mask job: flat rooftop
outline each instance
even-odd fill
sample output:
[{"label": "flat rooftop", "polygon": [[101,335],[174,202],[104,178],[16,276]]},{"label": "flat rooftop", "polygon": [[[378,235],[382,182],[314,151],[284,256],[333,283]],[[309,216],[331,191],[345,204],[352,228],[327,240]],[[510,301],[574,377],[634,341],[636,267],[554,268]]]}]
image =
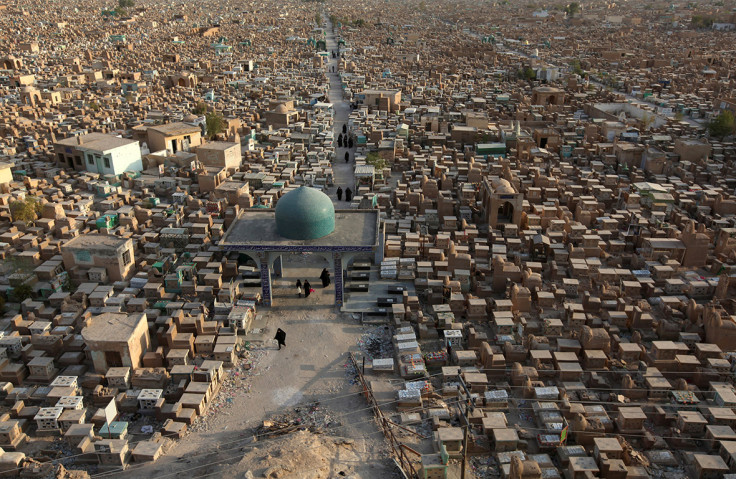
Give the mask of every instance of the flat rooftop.
[{"label": "flat rooftop", "polygon": [[282,237],[277,232],[274,209],[264,209],[252,208],[243,210],[224,236],[219,245],[228,249],[251,249],[256,246],[260,249],[270,249],[267,247],[284,248],[293,246],[334,247],[360,247],[366,249],[377,245],[378,223],[378,212],[374,210],[335,210],[335,231],[323,237],[311,240],[295,240]]},{"label": "flat rooftop", "polygon": [[197,150],[214,150],[223,151],[228,149],[234,147],[238,146],[238,144],[234,142],[229,142],[216,141],[212,142],[206,143],[197,147]]},{"label": "flat rooftop", "polygon": [[57,141],[56,144],[64,146],[72,146],[76,148],[95,150],[103,152],[133,143],[138,144],[137,140],[128,139],[109,134],[97,133],[89,133],[84,135],[81,135],[82,143],[78,143],[78,138],[74,136]]},{"label": "flat rooftop", "polygon": [[173,136],[196,133],[201,133],[201,129],[197,126],[192,125],[180,122],[175,122],[162,125],[158,125],[150,128],[152,130],[163,134],[169,136]]},{"label": "flat rooftop", "polygon": [[81,333],[85,341],[128,341],[140,322],[147,320],[145,313],[104,313],[97,316],[92,317]]},{"label": "flat rooftop", "polygon": [[95,233],[87,233],[73,238],[62,245],[62,248],[71,248],[80,249],[105,247],[118,248],[130,241],[133,241],[129,238],[123,238],[119,236]]}]

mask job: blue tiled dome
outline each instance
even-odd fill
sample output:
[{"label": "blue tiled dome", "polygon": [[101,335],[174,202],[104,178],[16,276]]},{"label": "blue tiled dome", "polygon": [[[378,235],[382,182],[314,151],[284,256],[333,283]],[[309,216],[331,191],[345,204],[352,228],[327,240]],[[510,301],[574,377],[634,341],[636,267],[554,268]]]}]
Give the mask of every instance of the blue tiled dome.
[{"label": "blue tiled dome", "polygon": [[297,240],[308,240],[320,238],[333,232],[335,228],[335,213],[333,203],[327,195],[314,188],[302,186],[297,189],[289,192],[279,199],[276,205],[275,212],[276,223],[278,234],[285,238]]}]

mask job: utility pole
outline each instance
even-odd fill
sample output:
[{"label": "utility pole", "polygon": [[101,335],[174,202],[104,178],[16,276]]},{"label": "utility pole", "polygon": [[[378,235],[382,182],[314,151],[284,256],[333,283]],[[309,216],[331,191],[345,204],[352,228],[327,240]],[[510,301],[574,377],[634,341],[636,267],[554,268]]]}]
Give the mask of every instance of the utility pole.
[{"label": "utility pole", "polygon": [[462,376],[462,369],[458,369],[458,380],[465,393],[465,410],[463,413],[462,407],[459,407],[461,414],[465,420],[465,423],[463,439],[463,454],[461,474],[461,479],[465,479],[467,461],[468,441],[470,422],[468,415],[472,411],[474,411],[471,394]]}]

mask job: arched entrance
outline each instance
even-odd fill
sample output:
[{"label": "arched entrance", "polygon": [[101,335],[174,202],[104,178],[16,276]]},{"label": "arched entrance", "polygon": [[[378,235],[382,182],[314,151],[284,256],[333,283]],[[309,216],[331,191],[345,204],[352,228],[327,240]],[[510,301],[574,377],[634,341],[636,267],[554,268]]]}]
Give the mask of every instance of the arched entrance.
[{"label": "arched entrance", "polygon": [[245,252],[238,252],[237,262],[239,266],[248,266],[259,267],[258,255],[252,255]]},{"label": "arched entrance", "polygon": [[[320,273],[325,267],[331,275],[331,284],[324,290],[334,293],[334,300],[331,304],[340,308],[343,304],[343,256],[353,253],[365,253],[372,256],[379,251],[380,224],[377,212],[373,210],[341,210],[336,216],[331,199],[322,193],[308,187],[302,186],[285,194],[280,198],[276,209],[248,208],[233,222],[219,243],[219,247],[225,251],[238,251],[258,256],[261,276],[262,298],[264,306],[271,306],[274,293],[272,287],[279,289],[283,286],[293,299],[296,295],[296,281],[299,275],[289,272],[289,262],[298,263],[294,258],[301,258],[310,268],[304,268],[310,283],[321,288]],[[277,296],[285,291],[275,291]]]},{"label": "arched entrance", "polygon": [[[245,283],[248,277],[256,278],[257,271],[261,293],[261,301],[264,306],[271,306],[274,300],[292,298],[297,296],[296,283],[297,278],[303,281],[308,280],[312,288],[319,292],[319,300],[309,302],[309,306],[322,305],[334,305],[341,306],[343,302],[343,274],[341,253],[334,251],[317,248],[313,249],[295,246],[289,247],[255,249],[232,249],[238,252],[238,266],[251,266],[253,275],[245,271],[241,272]],[[323,288],[320,275],[325,268],[330,278],[330,284]]]},{"label": "arched entrance", "polygon": [[[335,268],[335,261],[332,254],[321,252],[286,252],[282,253],[270,253],[269,258],[269,264],[271,276],[271,288],[272,302],[280,307],[292,307],[296,309],[300,307],[329,307],[339,304],[337,300],[336,279],[338,272]],[[296,286],[297,279],[304,285],[308,281],[313,290],[307,298],[304,286],[302,297],[298,297]],[[329,277],[329,284],[322,286],[321,275],[325,269]]]},{"label": "arched entrance", "polygon": [[504,224],[512,223],[514,214],[514,206],[510,202],[506,201],[498,208],[497,223]]}]

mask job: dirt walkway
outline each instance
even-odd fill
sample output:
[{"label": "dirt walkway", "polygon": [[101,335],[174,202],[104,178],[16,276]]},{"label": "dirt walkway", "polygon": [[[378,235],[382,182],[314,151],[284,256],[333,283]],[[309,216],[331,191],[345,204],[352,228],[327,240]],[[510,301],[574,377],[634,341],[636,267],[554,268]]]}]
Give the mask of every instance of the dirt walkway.
[{"label": "dirt walkway", "polygon": [[[335,141],[342,132],[343,125],[347,124],[351,110],[348,102],[344,100],[339,70],[339,58],[334,59],[330,57],[327,67],[327,77],[329,81],[329,100],[333,105],[335,115],[333,124]],[[349,187],[354,193],[354,155],[355,147],[351,150],[343,147],[335,147],[336,156],[333,162],[334,187],[329,193],[335,203],[336,208],[347,208],[349,203],[345,201],[345,196],[342,197],[342,201],[337,201],[336,192],[338,185],[344,190]],[[328,20],[326,40],[327,51],[331,53],[334,49],[336,53],[339,46]],[[345,164],[344,157],[346,151],[350,151],[350,162]],[[332,72],[333,66],[336,71]]]},{"label": "dirt walkway", "polygon": [[[253,430],[270,416],[297,406],[318,401],[331,412],[336,420],[326,434],[359,440],[359,445],[350,448],[349,460],[344,465],[339,457],[329,458],[336,469],[350,469],[352,478],[392,478],[395,471],[381,433],[375,424],[367,403],[346,371],[349,351],[358,351],[358,340],[369,330],[351,316],[336,312],[334,305],[334,286],[323,289],[318,278],[322,268],[328,265],[318,256],[289,255],[284,257],[284,277],[274,279],[273,288],[274,308],[258,310],[266,321],[265,338],[272,338],[279,327],[285,330],[287,347],[279,351],[274,345],[254,346],[251,356],[255,358],[254,368],[234,382],[237,386],[228,390],[228,397],[214,399],[219,408],[213,408],[192,428],[193,432],[175,444],[170,452],[153,464],[136,465],[114,477],[176,477],[185,474],[192,478],[208,474],[242,478],[252,461],[254,471],[264,463],[264,458],[253,451],[253,447],[279,455],[283,444],[291,448],[298,447],[300,439],[308,450],[312,439],[304,437],[295,441],[288,435],[252,444]],[[329,100],[335,105],[334,131],[336,140],[349,116],[351,106],[344,100],[339,74],[331,71],[339,62],[330,57],[326,70],[329,83]],[[353,161],[345,163],[343,159],[347,148],[336,148],[336,158],[333,164],[335,186],[328,191],[337,208],[347,208],[349,204],[336,198],[337,186],[354,189]],[[296,279],[308,279],[315,291],[309,298],[297,298],[295,285]],[[328,22],[326,42],[328,52],[337,51],[336,39]],[[283,477],[311,478],[310,465],[304,464],[305,470],[296,470]],[[329,444],[320,444],[324,451],[338,450]]]},{"label": "dirt walkway", "polygon": [[[207,414],[205,423],[194,426],[197,430],[176,443],[170,452],[153,464],[132,466],[130,470],[114,477],[163,477],[184,471],[192,477],[219,471],[223,474],[235,467],[249,451],[254,429],[266,418],[300,404],[308,404],[316,401],[330,410],[334,420],[326,432],[332,435],[364,441],[351,452],[359,459],[353,468],[356,478],[376,477],[377,466],[385,474],[379,477],[392,477],[393,470],[382,435],[372,419],[372,413],[346,369],[349,351],[358,351],[358,341],[370,328],[364,327],[350,315],[334,312],[334,286],[323,289],[318,277],[325,261],[318,256],[291,255],[284,258],[284,276],[274,282],[274,308],[258,310],[268,318],[266,337],[272,337],[279,326],[287,332],[286,348],[279,351],[271,344],[254,348],[253,354],[259,357],[247,381],[248,386],[236,391],[227,407]],[[309,298],[297,298],[294,284],[297,278],[308,278],[315,291]],[[260,449],[271,446],[277,447],[287,436],[253,444]],[[366,467],[373,463],[363,476],[357,464],[362,462]],[[237,468],[248,466],[242,463]]]}]

